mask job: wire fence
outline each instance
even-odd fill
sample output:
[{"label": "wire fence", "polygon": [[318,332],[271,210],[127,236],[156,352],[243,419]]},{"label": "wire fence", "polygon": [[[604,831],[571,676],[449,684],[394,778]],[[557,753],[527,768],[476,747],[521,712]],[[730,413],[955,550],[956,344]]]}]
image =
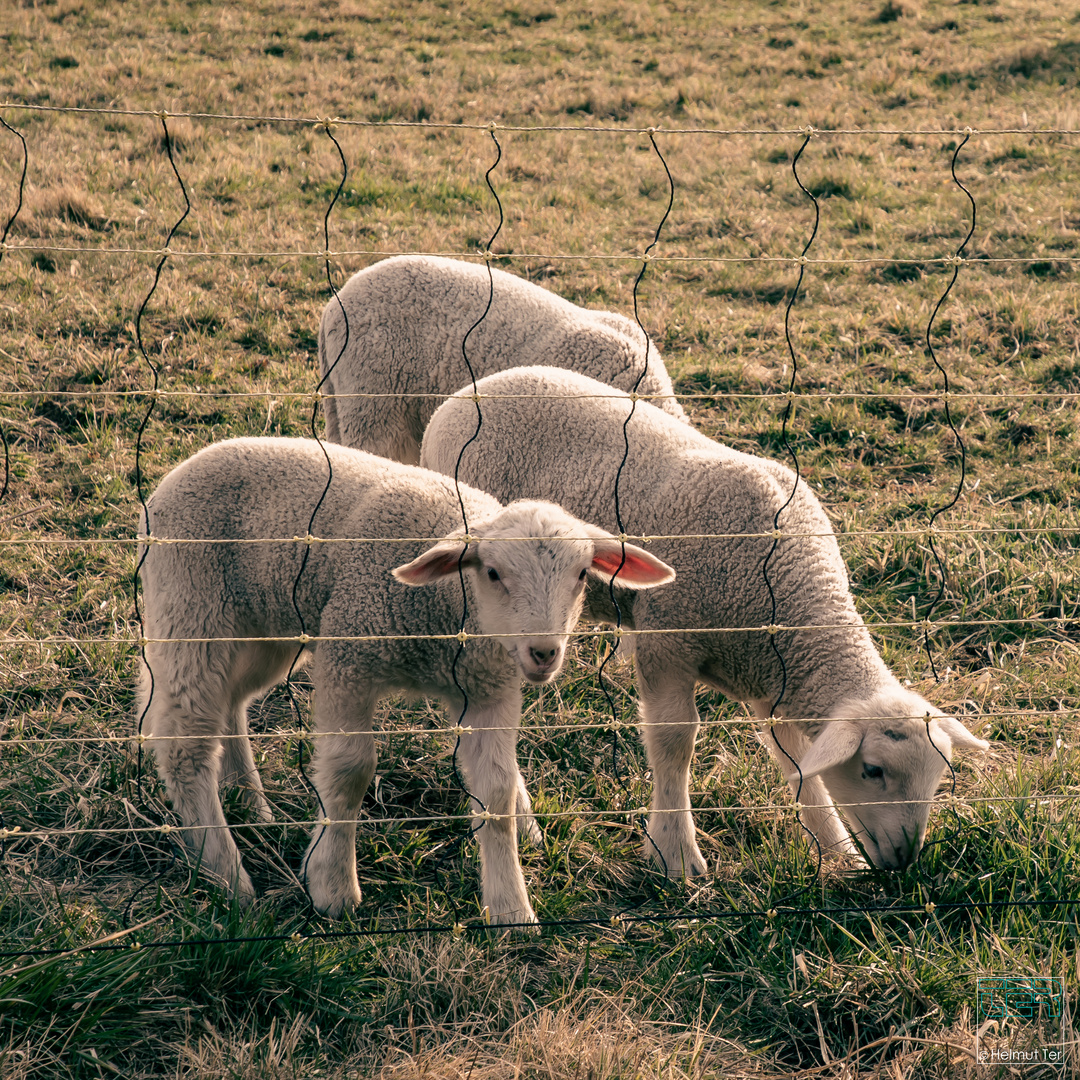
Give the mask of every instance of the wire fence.
[{"label": "wire fence", "polygon": [[[645,898],[602,917],[538,920],[539,926],[572,928],[652,922],[657,923],[720,922],[730,919],[774,919],[786,914],[833,916],[853,912],[871,912],[887,917],[917,914],[934,918],[935,912],[1032,906],[1067,907],[1080,904],[1080,897],[1057,897],[1053,899],[983,899],[934,903],[929,886],[925,903],[806,907],[806,899],[819,880],[823,850],[813,829],[807,826],[800,798],[804,782],[798,759],[783,748],[784,729],[804,724],[806,719],[782,713],[788,691],[789,670],[784,645],[793,635],[840,631],[908,631],[920,637],[934,678],[940,678],[934,650],[934,633],[942,629],[976,629],[992,626],[1074,633],[1079,619],[1076,611],[1013,617],[975,618],[936,615],[946,595],[946,562],[934,541],[951,536],[1074,537],[1080,527],[1065,525],[986,525],[976,521],[950,525],[945,521],[963,497],[967,476],[967,454],[961,428],[954,420],[950,405],[966,401],[1056,401],[1065,404],[1080,398],[1080,392],[957,391],[951,388],[947,362],[940,358],[934,348],[935,324],[961,274],[970,263],[1027,265],[1046,262],[1048,257],[967,257],[965,253],[977,227],[977,201],[956,173],[963,151],[973,135],[1075,136],[1080,130],[1058,129],[971,128],[930,130],[878,129],[821,130],[812,128],[766,130],[682,129],[558,126],[535,127],[397,122],[361,123],[344,119],[159,112],[142,110],[65,108],[0,102],[0,112],[9,116],[21,110],[91,116],[128,116],[152,119],[161,126],[162,140],[183,206],[160,247],[134,247],[58,244],[49,240],[9,242],[9,237],[22,209],[31,153],[23,134],[0,115],[3,128],[21,141],[22,161],[15,208],[6,221],[0,241],[0,262],[23,253],[66,252],[87,255],[151,256],[157,259],[152,282],[133,318],[133,337],[151,385],[140,389],[0,390],[0,400],[32,406],[46,398],[125,399],[145,408],[135,436],[134,489],[146,526],[141,535],[109,537],[6,536],[0,539],[0,547],[79,548],[139,546],[132,595],[138,632],[103,635],[80,633],[35,635],[11,628],[0,645],[1,651],[60,646],[112,645],[137,651],[151,686],[142,706],[135,736],[110,734],[40,735],[8,722],[2,742],[10,752],[54,746],[136,747],[139,800],[138,814],[146,824],[120,827],[44,827],[33,823],[13,824],[4,821],[0,807],[0,858],[17,843],[83,836],[129,836],[162,838],[229,830],[226,824],[176,824],[170,820],[152,820],[156,813],[142,797],[142,750],[148,744],[198,745],[204,736],[191,734],[163,734],[143,729],[159,689],[155,682],[155,660],[146,647],[170,644],[265,643],[287,648],[293,659],[283,682],[293,715],[293,725],[265,732],[223,731],[213,737],[221,744],[295,741],[299,751],[298,770],[319,808],[313,821],[290,819],[247,823],[254,830],[276,828],[316,830],[304,867],[332,827],[353,825],[355,818],[340,818],[330,814],[316,785],[309,779],[305,767],[304,744],[309,741],[317,751],[321,740],[384,738],[399,735],[432,735],[431,727],[401,726],[383,730],[309,729],[292,686],[294,671],[310,647],[323,643],[361,643],[440,642],[455,646],[452,677],[461,712],[443,730],[456,741],[450,761],[451,776],[471,810],[467,813],[432,813],[421,815],[369,815],[363,820],[375,826],[423,825],[438,822],[459,827],[457,844],[495,824],[530,816],[516,809],[491,811],[469,787],[457,766],[463,743],[479,734],[470,723],[470,697],[459,677],[459,667],[470,643],[521,637],[510,633],[491,633],[465,628],[470,625],[469,597],[463,564],[469,545],[470,521],[457,472],[453,477],[465,536],[457,564],[462,609],[458,625],[443,632],[327,634],[309,632],[300,600],[312,552],[326,545],[427,544],[438,536],[362,536],[318,535],[318,515],[335,483],[333,463],[317,427],[328,379],[345,356],[350,340],[349,318],[334,281],[335,261],[348,257],[397,255],[390,250],[336,248],[332,245],[331,222],[350,173],[345,154],[334,129],[355,126],[374,128],[445,128],[486,133],[494,146],[494,159],[484,179],[498,213],[498,223],[479,251],[429,252],[480,261],[487,269],[488,291],[486,307],[461,340],[461,355],[476,411],[475,440],[484,424],[484,404],[503,397],[480,392],[470,355],[469,339],[487,319],[495,299],[492,259],[623,262],[639,265],[632,291],[634,320],[644,343],[643,365],[630,391],[631,407],[622,428],[624,450],[611,491],[623,556],[609,583],[609,596],[615,615],[611,627],[579,629],[566,636],[572,639],[596,639],[608,646],[594,673],[607,715],[601,719],[562,724],[484,724],[483,732],[539,732],[597,730],[611,735],[611,771],[620,792],[622,805],[615,809],[544,811],[545,819],[590,817],[595,821],[626,821],[635,827],[658,858],[665,878],[672,872],[649,830],[648,821],[686,813],[682,809],[638,807],[620,766],[620,734],[633,726],[648,736],[650,728],[670,729],[671,723],[624,721],[607,673],[620,641],[656,636],[761,635],[778,666],[779,677],[769,694],[769,707],[756,721],[769,729],[770,737],[794,770],[795,803],[696,806],[694,813],[731,813],[792,812],[808,837],[818,863],[809,883],[798,886],[766,907],[702,911],[681,906],[667,894]],[[680,402],[715,401],[718,397],[780,403],[780,446],[791,464],[792,488],[774,514],[771,530],[739,532],[673,531],[648,535],[628,534],[622,514],[621,479],[631,453],[632,421],[639,401],[660,404],[663,397],[637,392],[649,371],[653,344],[639,310],[639,287],[652,265],[697,262],[774,264],[797,269],[784,306],[784,336],[790,372],[786,390],[751,393],[679,393],[673,396]],[[163,386],[164,365],[152,359],[143,336],[143,324],[170,260],[271,258],[284,260],[317,257],[323,264],[330,303],[338,305],[346,330],[340,349],[314,389],[282,393],[173,389]],[[292,536],[210,537],[188,538],[155,534],[144,461],[151,422],[159,402],[187,398],[281,399],[290,393],[298,403],[311,404],[309,431],[321,448],[327,468],[325,486],[310,510],[306,532]],[[954,446],[955,473],[950,498],[928,509],[925,524],[883,530],[843,529],[832,532],[784,528],[784,515],[805,485],[792,423],[799,400],[810,399],[832,401],[896,400],[940,403]],[[494,248],[503,225],[503,209],[493,177],[504,155],[497,135],[501,132],[565,132],[646,136],[666,176],[668,191],[666,206],[649,243],[640,253],[587,255],[560,253],[499,254]],[[340,161],[340,178],[324,212],[322,250],[293,251],[273,250],[189,249],[179,245],[178,234],[193,207],[174,150],[168,121],[178,119],[307,126],[326,136]],[[933,257],[903,257],[829,258],[810,255],[819,233],[820,203],[800,179],[799,162],[813,139],[836,136],[911,135],[957,135],[950,165],[951,180],[970,202],[970,217],[963,240],[952,253]],[[894,393],[805,390],[800,387],[800,353],[790,319],[809,268],[884,264],[933,264],[952,271],[925,326],[924,348],[940,381],[940,388]],[[806,239],[798,256],[757,255],[744,257],[665,255],[659,246],[675,201],[676,183],[657,138],[722,137],[726,138],[795,137],[803,140],[789,162],[792,181],[806,201],[808,216]],[[203,551],[218,545],[296,545],[302,558],[293,581],[279,583],[289,593],[298,633],[242,636],[154,636],[147,633],[138,580],[147,559],[156,548],[178,547],[195,544]],[[761,580],[770,597],[771,615],[766,622],[745,621],[742,625],[694,625],[637,627],[625,624],[617,590],[618,577],[626,562],[626,543],[649,544],[664,541],[724,543],[749,540],[772,541],[760,567]],[[912,619],[784,622],[784,597],[777,594],[771,563],[783,540],[835,539],[839,542],[881,536],[921,540],[929,551],[932,570],[912,603]],[[329,940],[367,935],[445,932],[486,932],[487,920],[459,917],[457,904],[447,892],[455,918],[449,923],[386,926],[376,920],[345,930],[310,930],[298,935],[259,935],[258,940]],[[894,800],[897,806],[925,806],[932,802],[951,810],[1015,802],[1012,796],[957,797],[954,773],[950,791],[943,796]],[[144,947],[185,947],[210,941],[139,940],[133,936],[145,924],[129,925],[125,914],[125,930],[84,947],[111,950]],[[0,527],[9,526],[42,506],[3,517],[3,506],[17,480],[12,476],[10,430],[6,417],[0,416],[5,476],[0,494]],[[994,718],[1043,718],[1060,724],[1080,714],[1080,709],[1060,701],[1056,709],[995,710]],[[67,949],[0,948],[0,957],[44,957],[77,950]],[[891,718],[925,722],[925,736],[951,775],[953,767],[931,736],[930,713]],[[740,718],[706,717],[699,722],[702,729],[744,726],[755,721]],[[334,393],[333,398],[388,400],[402,396],[394,393]],[[1041,805],[1062,804],[1076,800],[1073,793],[1049,793],[1039,796]],[[1053,261],[1067,264],[1080,262],[1080,255],[1053,252]],[[845,800],[844,810],[856,812],[875,803]],[[214,945],[255,939],[214,937]],[[418,394],[414,397],[441,401],[443,394]],[[503,539],[527,543],[539,538],[523,536]],[[299,883],[308,889],[306,868],[301,869]],[[506,926],[535,925],[531,918],[527,923],[507,922]],[[174,857],[183,858],[182,849],[173,845]],[[851,716],[854,722],[881,718]],[[459,469],[466,447],[465,443],[458,458]],[[458,851],[456,845],[441,861]],[[966,825],[957,817],[958,829]]]}]

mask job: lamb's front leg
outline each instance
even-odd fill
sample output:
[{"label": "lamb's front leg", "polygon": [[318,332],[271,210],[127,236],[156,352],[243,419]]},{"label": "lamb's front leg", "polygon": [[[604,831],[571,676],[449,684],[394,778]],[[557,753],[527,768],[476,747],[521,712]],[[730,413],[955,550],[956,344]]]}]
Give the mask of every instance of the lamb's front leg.
[{"label": "lamb's front leg", "polygon": [[690,806],[689,787],[690,767],[699,720],[694,697],[695,680],[692,674],[649,663],[638,644],[638,684],[640,703],[640,730],[653,776],[653,801],[648,826],[649,837],[644,846],[644,854],[660,864],[670,878],[705,874],[708,866],[695,840],[695,828]]},{"label": "lamb's front leg", "polygon": [[336,918],[360,902],[361,897],[356,868],[356,819],[363,796],[375,772],[377,757],[371,728],[375,696],[369,692],[352,697],[352,690],[334,685],[327,681],[318,683],[315,698],[315,731],[319,734],[314,751],[311,777],[320,801],[317,820],[310,843],[303,860],[301,876],[313,905],[318,911]]},{"label": "lamb's front leg", "polygon": [[820,776],[800,777],[795,763],[802,759],[811,744],[795,724],[779,723],[765,727],[767,718],[759,732],[759,738],[770,751],[788,780],[794,798],[801,808],[800,817],[803,826],[812,834],[826,856],[859,854],[856,847]]},{"label": "lamb's front leg", "polygon": [[[521,824],[517,818],[523,795],[527,798],[516,760],[516,740],[521,708],[520,690],[516,685],[507,697],[483,703],[471,702],[462,722],[467,731],[462,734],[458,754],[469,792],[473,797],[473,827],[480,847],[483,902],[492,924],[532,923],[537,920],[529,901],[518,857],[517,836]],[[461,707],[450,703],[451,715],[456,717]],[[484,813],[476,804],[476,800],[483,804]]]}]

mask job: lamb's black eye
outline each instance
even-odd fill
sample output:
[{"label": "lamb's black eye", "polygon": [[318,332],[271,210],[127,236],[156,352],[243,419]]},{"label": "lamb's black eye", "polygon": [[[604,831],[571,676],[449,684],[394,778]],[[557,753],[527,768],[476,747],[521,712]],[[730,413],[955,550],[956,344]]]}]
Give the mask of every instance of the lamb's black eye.
[{"label": "lamb's black eye", "polygon": [[882,766],[876,765],[864,764],[863,769],[863,774],[864,778],[873,779],[879,779],[883,777],[884,771]]},{"label": "lamb's black eye", "polygon": [[587,568],[583,568],[579,576],[579,581],[585,581],[587,574]]},{"label": "lamb's black eye", "polygon": [[497,582],[501,579],[498,573],[494,568],[489,567],[487,571],[487,575],[492,582]]}]

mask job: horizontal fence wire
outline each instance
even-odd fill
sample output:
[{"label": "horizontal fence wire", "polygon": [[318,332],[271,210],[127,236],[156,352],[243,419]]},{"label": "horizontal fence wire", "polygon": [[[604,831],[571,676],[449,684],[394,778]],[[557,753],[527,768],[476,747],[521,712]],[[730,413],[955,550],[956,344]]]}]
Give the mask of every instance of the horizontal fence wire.
[{"label": "horizontal fence wire", "polygon": [[[759,129],[632,127],[613,125],[515,125],[352,120],[345,118],[271,116],[45,105],[0,101],[0,111],[15,110],[57,114],[134,116],[158,119],[163,125],[173,171],[186,200],[188,196],[172,155],[167,119],[315,126],[332,137],[334,127],[405,129],[500,133],[553,133],[648,136],[659,155],[654,136],[800,137],[805,140],[799,152],[815,137],[946,136],[964,137],[953,156],[952,177],[959,186],[955,166],[961,149],[972,136],[1019,135],[1030,137],[1079,135],[1080,129],[1043,127],[933,128],[793,128]],[[937,516],[953,508],[966,487],[962,466],[953,502],[935,510],[928,526],[890,530],[842,530],[835,532],[787,532],[778,526],[766,533],[689,533],[648,536],[619,535],[623,542],[648,543],[661,540],[795,539],[800,537],[835,536],[838,541],[859,538],[914,538],[930,544],[939,572],[939,590],[923,619],[805,625],[759,624],[736,627],[691,627],[636,630],[622,626],[573,632],[570,638],[615,638],[662,634],[765,633],[774,646],[777,634],[832,630],[903,630],[925,635],[931,668],[930,635],[937,630],[1003,626],[1044,627],[1060,631],[1074,631],[1077,617],[1037,615],[1004,619],[930,618],[945,592],[945,567],[933,546],[934,539],[955,536],[1073,536],[1080,532],[1080,526],[970,526],[937,524]],[[799,269],[799,282],[789,294],[788,314],[807,268],[866,265],[913,265],[952,268],[954,277],[982,265],[1080,264],[1080,256],[1051,253],[1042,256],[964,257],[962,253],[974,231],[974,203],[972,199],[972,231],[953,255],[935,256],[834,258],[807,256],[812,236],[800,256],[706,256],[670,255],[650,250],[660,240],[660,228],[644,254],[495,253],[491,247],[498,230],[480,251],[424,252],[463,259],[510,261],[629,262],[642,265],[637,281],[649,263],[775,264]],[[691,925],[735,919],[775,919],[782,915],[834,917],[845,914],[916,915],[935,916],[936,911],[993,910],[1005,907],[1068,907],[1080,904],[1078,898],[1010,899],[939,903],[860,905],[815,907],[778,902],[766,908],[637,913],[625,910],[603,918],[568,918],[527,924],[553,928],[621,926],[644,923]],[[949,402],[1068,401],[1080,399],[1080,392],[960,392],[949,389],[947,372],[934,355],[930,339],[937,307],[925,330],[928,352],[946,382],[944,390],[897,393],[811,391],[796,389],[797,358],[790,334],[787,339],[793,367],[787,392],[731,393],[725,391],[633,396],[646,402],[667,396],[686,403],[743,400],[786,402],[783,436],[800,482],[798,461],[787,439],[787,418],[796,400],[835,401],[888,400],[943,403],[948,424],[963,454],[963,442],[948,413]],[[330,260],[352,257],[381,257],[422,252],[331,248],[328,226],[330,214],[344,184],[344,178],[327,210],[324,249],[316,251],[185,250],[170,243],[183,217],[173,227],[163,247],[125,247],[0,241],[0,258],[22,252],[61,252],[86,255],[151,256],[159,259],[154,285],[139,311],[136,330],[168,259],[319,259],[325,263],[330,289],[335,293]],[[76,955],[80,951],[148,948],[176,948],[247,941],[303,942],[388,934],[486,932],[485,923],[455,918],[453,922],[416,926],[388,926],[378,919],[356,929],[179,941],[118,941],[111,938],[142,930],[148,923],[95,942],[70,948],[0,950],[0,957]],[[10,628],[0,647],[114,644],[136,647],[182,642],[266,641],[304,646],[324,641],[456,641],[460,649],[473,640],[511,638],[521,635],[465,633],[463,624],[458,634],[307,635],[265,637],[154,638],[143,635],[14,637]],[[139,431],[140,443],[157,400],[172,398],[250,398],[307,401],[318,407],[321,385],[313,392],[229,392],[165,389],[157,385],[161,369],[150,360],[139,336],[139,348],[153,375],[155,385],[150,389],[65,391],[59,390],[0,391],[0,399],[31,402],[63,397],[120,398],[150,404]],[[310,533],[306,536],[233,540],[160,538],[152,535],[109,538],[0,537],[0,545],[92,547],[171,544],[289,544],[314,545],[430,542],[431,537],[318,537]],[[465,740],[476,730],[461,720],[455,725],[443,727],[406,727],[368,732],[314,731],[301,726],[244,734],[223,734],[216,739],[245,738],[254,742],[296,740],[316,743],[323,738],[451,735]],[[0,843],[93,835],[165,836],[228,826],[130,825],[119,828],[7,826],[0,816]],[[2,744],[13,751],[55,745],[142,746],[148,743],[183,742],[198,738],[190,735],[58,736],[29,734],[18,723],[7,725]],[[360,823],[374,825],[489,822],[525,817],[516,813],[494,814],[482,808],[470,813],[397,816],[361,816]],[[640,825],[651,811],[647,807],[537,811],[540,819],[569,819]],[[620,720],[612,701],[613,717],[597,722],[519,724],[510,729],[527,736],[560,731],[619,731],[651,725]],[[897,801],[895,805],[959,807],[1016,805],[1016,796],[956,796],[954,791],[930,799]],[[1057,709],[996,709],[979,713],[984,720],[1039,718],[1061,721],[1080,715],[1080,709],[1061,707]],[[766,803],[751,805],[693,806],[694,813],[794,812],[798,818],[800,803]],[[322,827],[351,821],[331,819],[324,813],[310,822],[290,819],[246,824],[249,829]],[[760,726],[762,720],[715,716],[700,721],[700,728]],[[1027,799],[1037,805],[1053,806],[1077,800],[1077,794],[1043,794]],[[41,506],[0,519],[0,528],[47,507]],[[402,397],[398,394],[335,394],[339,398]],[[777,715],[766,722],[778,726],[801,721]],[[501,396],[474,393],[479,416],[482,401]],[[497,202],[498,198],[488,172],[488,186]],[[318,437],[313,409],[311,434]],[[844,806],[859,807],[872,804],[844,802]],[[446,395],[405,395],[441,399]],[[952,281],[937,305],[945,303]],[[139,483],[139,501],[147,508]],[[651,814],[681,813],[660,809]],[[462,793],[477,801],[462,785]],[[919,714],[908,719],[929,720]]]},{"label": "horizontal fence wire", "polygon": [[[830,537],[838,539],[875,537],[884,539],[977,534],[1000,535],[1032,535],[1059,534],[1066,536],[1080,532],[1080,526],[943,526],[935,524],[932,528],[928,526],[890,530],[786,531],[782,530],[751,533],[717,533],[619,534],[627,542],[646,545],[659,541],[699,541],[763,539],[796,539]],[[190,538],[146,536],[104,538],[67,538],[27,537],[0,538],[0,544],[18,545],[37,544],[47,545],[66,544],[77,546],[111,545],[120,546],[148,545],[157,546],[234,546],[263,545],[408,544],[433,542],[431,536],[391,537],[312,536],[233,538],[224,539],[211,537]],[[575,537],[565,534],[551,537],[501,537],[491,543],[514,543],[535,540],[591,539],[587,536]]]},{"label": "horizontal fence wire", "polygon": [[760,136],[786,136],[959,135],[1080,135],[1079,128],[1039,126],[1031,127],[896,128],[892,127],[848,128],[819,128],[807,125],[795,128],[765,128],[667,127],[656,125],[640,128],[621,125],[515,125],[492,121],[469,123],[393,120],[358,120],[339,117],[304,117],[235,113],[221,113],[80,106],[48,105],[10,100],[0,102],[0,109],[20,109],[34,112],[134,116],[162,119],[191,119],[296,124],[326,128],[340,125],[370,128],[443,129],[488,132],[551,132],[625,134]]},{"label": "horizontal fence wire", "polygon": [[1080,899],[1010,899],[1003,900],[931,901],[914,904],[892,904],[821,907],[806,906],[794,907],[781,903],[765,908],[728,909],[637,914],[618,912],[608,916],[587,918],[538,919],[534,922],[500,924],[494,927],[486,923],[435,923],[424,925],[386,925],[385,920],[374,920],[362,928],[332,931],[305,930],[288,933],[206,938],[117,942],[115,938],[134,932],[142,927],[120,932],[99,943],[47,949],[0,951],[0,958],[73,956],[89,952],[167,948],[175,949],[261,942],[302,943],[310,941],[342,941],[365,937],[451,934],[458,936],[469,934],[489,935],[494,931],[558,929],[563,928],[628,928],[636,924],[668,925],[682,923],[687,930],[711,923],[723,923],[730,920],[764,920],[771,924],[783,916],[800,918],[821,917],[828,919],[848,915],[872,915],[881,918],[921,915],[936,921],[937,913],[993,911],[1005,909],[1064,908],[1080,905]]},{"label": "horizontal fence wire", "polygon": [[[316,730],[304,727],[280,728],[244,733],[223,733],[213,737],[220,741],[248,739],[254,742],[275,742],[303,737],[314,742],[324,738],[394,738],[404,736],[429,736],[467,734],[477,730],[469,724],[444,727],[414,726],[375,728],[370,731]],[[25,730],[15,726],[6,736],[7,746],[20,749],[26,746],[71,745],[131,746],[141,741],[158,743],[198,741],[206,737],[198,735],[115,735],[57,736],[32,733],[24,738]],[[485,731],[516,731],[526,736],[540,736],[562,732],[577,732],[664,728],[670,724],[642,720],[629,721],[606,719],[601,721],[544,722],[484,727]],[[1064,720],[1080,717],[1080,707],[1063,707],[1054,709],[993,709],[980,712],[978,719],[982,721],[1047,719]],[[759,727],[763,721],[750,717],[706,717],[698,720],[700,729]],[[805,722],[795,717],[778,716],[769,720],[773,725],[798,724]],[[893,716],[897,720],[925,720],[925,713]],[[854,722],[877,719],[871,716],[845,717]]]},{"label": "horizontal fence wire", "polygon": [[[315,259],[357,257],[389,257],[403,255],[419,255],[483,261],[484,256],[475,252],[455,250],[432,252],[374,249],[346,249],[338,251],[224,250],[187,250],[175,247],[145,248],[61,245],[46,243],[9,243],[0,246],[5,253],[51,251],[73,254],[235,259],[240,258]],[[649,260],[656,263],[777,264],[789,266],[924,265],[957,266],[959,257],[879,256],[853,258],[770,256],[706,256],[650,255]],[[571,255],[534,252],[492,256],[500,261],[631,262],[636,264],[642,261],[641,253]],[[1043,265],[1049,263],[1080,263],[1080,256],[1054,254],[1038,256],[974,256],[968,259],[959,259],[960,264],[975,266],[990,264]]]},{"label": "horizontal fence wire", "polygon": [[[139,390],[89,390],[81,391],[38,389],[36,390],[0,391],[0,399],[100,398],[159,399],[258,399],[312,401],[316,397],[309,392],[289,391]],[[758,400],[762,401],[801,400],[829,403],[834,401],[885,400],[912,402],[942,399],[942,395],[929,392],[892,393],[863,391],[782,391],[747,393],[716,390],[712,392],[657,394],[638,393],[639,400],[647,402],[670,400],[682,402],[710,402],[718,400]],[[1080,391],[1000,391],[988,392],[951,390],[948,396],[949,400],[993,401],[1004,400],[1066,401],[1080,399]],[[445,400],[447,395],[414,393],[405,394],[362,393],[334,393],[334,400],[363,399],[394,399]],[[580,394],[574,397],[580,400],[625,400],[624,395]],[[518,395],[494,395],[481,393],[474,396],[481,402],[491,400],[514,400]],[[535,394],[530,399],[544,399],[551,395]],[[331,395],[320,395],[320,400]]]},{"label": "horizontal fence wire", "polygon": [[[271,821],[246,821],[241,827],[255,831],[271,831],[281,828],[295,828],[310,830],[313,826],[349,825],[355,823],[370,826],[380,826],[468,822],[476,818],[486,821],[527,821],[536,816],[544,820],[577,820],[602,823],[628,821],[635,825],[644,817],[654,815],[660,818],[682,814],[682,810],[635,806],[628,809],[611,810],[587,808],[564,810],[544,810],[527,813],[493,813],[489,811],[392,816],[366,813],[359,817],[342,819],[320,818],[300,820],[282,818]],[[78,836],[175,835],[231,830],[234,826],[207,824],[187,826],[164,823],[159,825],[110,827],[58,827],[34,826],[10,828],[0,831],[0,839],[11,840],[53,839]],[[750,814],[768,811],[795,814],[802,808],[799,804],[763,802],[751,805],[702,803],[693,807],[694,814]],[[976,796],[957,799],[896,800],[895,806],[944,807],[993,806],[1016,803],[1016,798],[1008,796]],[[1037,805],[1049,806],[1080,801],[1080,794],[1039,796]],[[857,809],[876,806],[875,801],[838,803],[843,808]]]},{"label": "horizontal fence wire", "polygon": [[[462,643],[487,640],[513,640],[528,636],[521,633],[460,632],[456,633],[401,633],[326,635],[301,633],[263,636],[180,636],[167,638],[111,635],[59,635],[30,638],[9,637],[0,641],[0,649],[29,645],[71,645],[104,644],[142,645],[197,644],[241,642],[247,643],[316,644],[323,642],[365,642],[438,641]],[[565,636],[571,639],[665,636],[677,635],[762,633],[772,637],[780,634],[840,630],[913,630],[922,633],[928,626],[926,618],[918,620],[792,625],[752,625],[737,627],[694,627],[635,629],[624,626],[620,628],[576,630]],[[985,619],[940,618],[929,623],[929,629],[988,627],[993,626],[1042,626],[1064,628],[1077,626],[1077,616],[1040,616]]]}]

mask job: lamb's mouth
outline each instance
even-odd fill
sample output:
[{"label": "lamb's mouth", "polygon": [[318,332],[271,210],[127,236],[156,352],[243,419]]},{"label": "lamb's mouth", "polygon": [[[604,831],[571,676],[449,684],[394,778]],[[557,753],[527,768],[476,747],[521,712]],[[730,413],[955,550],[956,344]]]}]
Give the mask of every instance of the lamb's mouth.
[{"label": "lamb's mouth", "polygon": [[534,684],[545,684],[551,682],[554,678],[556,674],[556,670],[536,670],[532,671],[523,671],[524,675],[527,681]]}]

